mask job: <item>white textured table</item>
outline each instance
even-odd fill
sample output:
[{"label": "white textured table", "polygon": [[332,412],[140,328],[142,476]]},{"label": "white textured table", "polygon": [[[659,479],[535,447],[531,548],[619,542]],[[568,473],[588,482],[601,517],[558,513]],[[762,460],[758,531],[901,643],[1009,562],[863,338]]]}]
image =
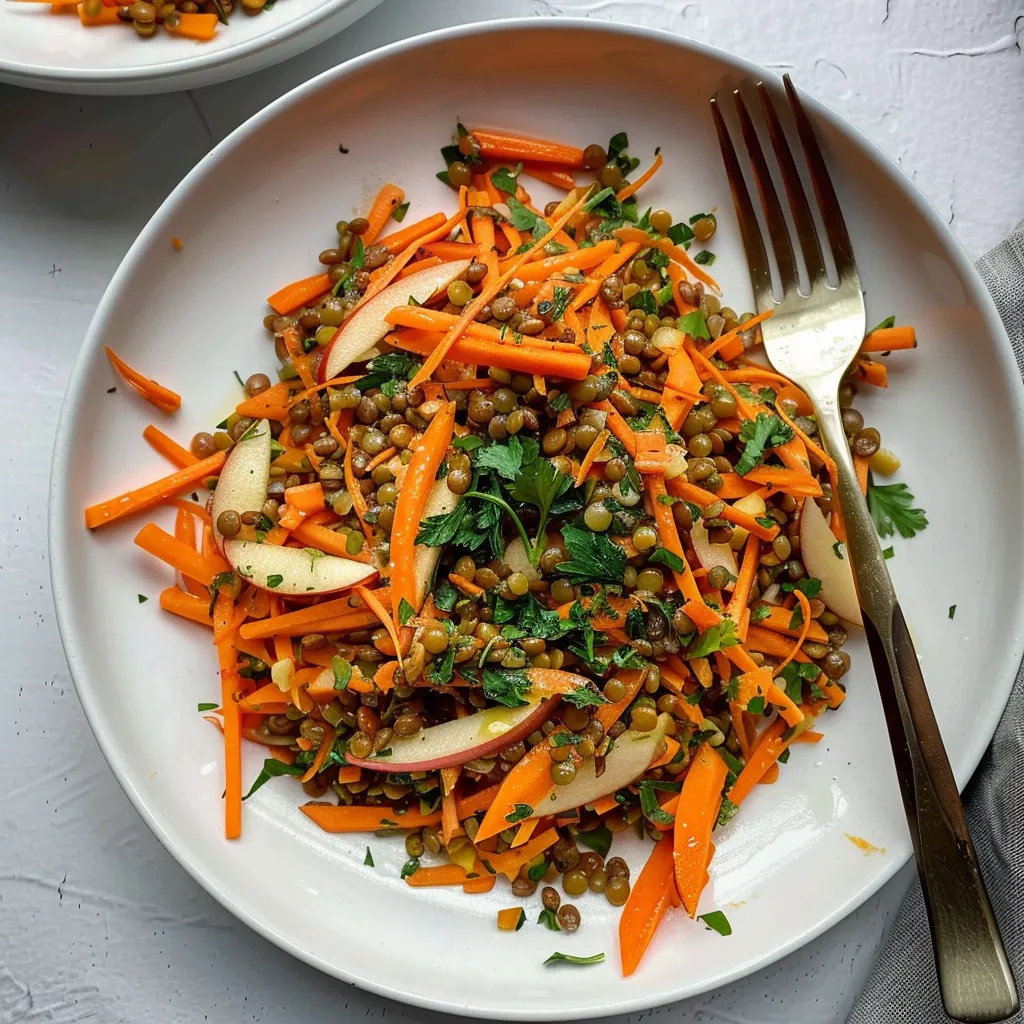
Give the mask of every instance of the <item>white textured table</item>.
[{"label": "white textured table", "polygon": [[[122,100],[64,97],[0,87],[0,398],[9,435],[0,456],[9,480],[0,499],[0,627],[5,653],[0,698],[0,1024],[93,1021],[103,1024],[304,1020],[307,1024],[389,1016],[421,1021],[434,1017],[351,989],[293,960],[236,922],[184,874],[137,817],[102,759],[81,713],[60,648],[48,586],[45,517],[51,443],[67,376],[96,303],[118,262],[144,222],[188,169],[238,123],[289,88],[352,55],[421,31],[498,16],[572,14],[638,23],[694,36],[793,75],[799,84],[839,111],[900,163],[952,225],[972,257],[998,241],[1024,214],[1024,56],[1024,0],[963,0],[957,5],[916,0],[496,0],[386,0],[382,7],[342,37],[259,76],[192,94]],[[907,878],[906,873],[819,942],[730,990],[661,1011],[686,1022],[831,1022],[845,1019]]]}]

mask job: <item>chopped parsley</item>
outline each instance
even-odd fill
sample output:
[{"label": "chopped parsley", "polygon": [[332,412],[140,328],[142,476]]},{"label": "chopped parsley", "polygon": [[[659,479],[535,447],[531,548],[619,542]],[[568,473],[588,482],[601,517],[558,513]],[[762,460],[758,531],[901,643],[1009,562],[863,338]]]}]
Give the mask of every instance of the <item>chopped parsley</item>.
[{"label": "chopped parsley", "polygon": [[677,319],[677,328],[695,340],[710,340],[711,336],[704,315],[699,310],[695,310]]},{"label": "chopped parsley", "polygon": [[688,659],[707,656],[717,651],[726,649],[739,643],[739,638],[736,633],[736,624],[731,618],[723,618],[720,623],[709,628],[700,634],[694,644],[685,654]]},{"label": "chopped parsley", "polygon": [[562,538],[571,559],[558,565],[558,573],[575,583],[586,582],[604,583],[614,586],[622,586],[627,556],[623,547],[614,543],[604,533],[597,533],[570,524],[563,527]]},{"label": "chopped parsley", "polygon": [[755,421],[745,420],[740,427],[740,438],[745,444],[745,449],[735,466],[735,471],[742,477],[761,464],[766,450],[786,443],[793,438],[793,431],[774,413],[758,413]]},{"label": "chopped parsley", "polygon": [[148,601],[148,597],[142,594],[137,594],[138,603],[140,604],[144,603]]},{"label": "chopped parsley", "polygon": [[534,809],[531,805],[523,803],[516,803],[512,812],[505,816],[505,820],[511,824],[517,823],[529,818],[533,813]]},{"label": "chopped parsley", "polygon": [[348,687],[352,674],[352,666],[348,661],[339,655],[335,655],[331,660],[331,664],[334,680],[334,690],[343,691]]},{"label": "chopped parsley", "polygon": [[404,626],[408,624],[411,619],[415,617],[416,611],[414,607],[403,597],[400,601],[398,609],[398,616],[400,625]]},{"label": "chopped parsley", "polygon": [[269,574],[266,579],[266,584],[269,589],[276,589],[283,581],[283,576],[280,574]]},{"label": "chopped parsley", "polygon": [[607,825],[602,824],[598,828],[580,832],[577,837],[577,841],[603,857],[607,857],[612,841],[612,835]]},{"label": "chopped parsley", "polygon": [[903,538],[911,538],[927,526],[928,522],[924,511],[913,507],[915,498],[904,483],[884,485],[876,485],[870,472],[868,478],[867,501],[869,510],[876,529],[880,537],[890,537],[897,531]]},{"label": "chopped parsley", "polygon": [[708,928],[723,936],[728,936],[732,934],[732,927],[723,912],[719,911],[712,911],[698,916],[698,920],[702,920]]},{"label": "chopped parsley", "polygon": [[712,265],[715,261],[716,257],[714,253],[707,250],[702,250],[693,257],[695,263],[701,265]]},{"label": "chopped parsley", "polygon": [[201,713],[215,710],[220,706],[216,703],[205,702],[197,704],[197,712]]},{"label": "chopped parsley", "polygon": [[375,866],[370,847],[367,845],[363,865],[373,867]]},{"label": "chopped parsley", "polygon": [[560,931],[561,927],[558,921],[556,912],[548,908],[543,908],[538,916],[537,923],[545,925],[549,930],[556,931]]},{"label": "chopped parsley", "polygon": [[284,775],[301,776],[305,774],[305,767],[297,765],[289,765],[272,758],[265,760],[263,768],[257,776],[249,790],[241,799],[246,800],[250,797],[272,778],[279,777]]},{"label": "chopped parsley", "polygon": [[948,617],[951,621],[954,618],[956,611],[957,606],[954,604],[949,606],[948,613]]},{"label": "chopped parsley", "polygon": [[518,436],[513,434],[506,443],[494,442],[485,447],[477,448],[474,458],[474,465],[478,470],[494,472],[509,481],[514,481],[520,472],[524,461],[524,446]]},{"label": "chopped parsley", "polygon": [[810,577],[799,580],[795,583],[784,583],[780,586],[783,592],[790,593],[797,590],[801,592],[809,599],[816,597],[820,590],[823,582],[818,578]]},{"label": "chopped parsley", "polygon": [[483,674],[483,688],[484,694],[489,700],[513,708],[524,706],[528,703],[524,698],[530,687],[530,681],[522,670],[502,669],[484,669]]},{"label": "chopped parsley", "polygon": [[658,563],[666,565],[672,572],[682,572],[684,569],[683,559],[677,555],[663,547],[659,547],[648,558],[648,563]]},{"label": "chopped parsley", "polygon": [[412,857],[403,864],[400,874],[400,879],[404,880],[405,879],[416,872],[420,866],[420,862],[418,857]]}]

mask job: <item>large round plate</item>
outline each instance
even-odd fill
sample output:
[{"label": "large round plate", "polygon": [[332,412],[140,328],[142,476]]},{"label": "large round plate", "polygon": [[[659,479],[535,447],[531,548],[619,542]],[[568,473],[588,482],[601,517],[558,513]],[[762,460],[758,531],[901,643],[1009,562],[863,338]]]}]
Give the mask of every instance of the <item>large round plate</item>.
[{"label": "large round plate", "polygon": [[344,29],[377,6],[382,0],[284,0],[273,9],[253,18],[238,11],[210,43],[200,43],[174,37],[161,30],[152,40],[138,40],[130,28],[84,29],[74,14],[54,16],[46,3],[0,2],[0,82],[57,92],[114,95],[159,93],[194,88],[229,80],[260,70],[307,50]]},{"label": "large round plate", "polygon": [[[155,413],[116,383],[100,349],[104,342],[186,396],[170,429],[182,439],[220,419],[239,397],[231,372],[269,369],[273,353],[260,323],[264,297],[285,281],[310,272],[337,219],[362,209],[380,181],[394,179],[406,188],[415,218],[453,200],[433,175],[456,118],[586,143],[628,129],[632,151],[648,159],[660,145],[667,161],[646,197],[681,214],[718,207],[715,272],[736,308],[750,306],[749,284],[707,104],[711,92],[758,69],[709,48],[672,36],[581,21],[537,20],[462,28],[391,46],[322,75],[265,109],[211,153],[169,198],[135,243],[102,300],[70,386],[54,457],[51,522],[53,582],[62,637],[83,704],[112,768],[150,827],[203,886],[253,928],[309,963],[374,991],[442,1011],[528,1020],[579,1018],[640,1009],[723,985],[810,941],[866,899],[907,860],[910,846],[877,692],[864,644],[855,640],[847,703],[824,721],[825,741],[796,750],[775,786],[760,788],[721,834],[703,907],[725,909],[734,929],[727,940],[676,912],[661,928],[638,974],[624,981],[618,967],[616,912],[599,896],[580,900],[584,926],[571,936],[537,926],[538,899],[529,902],[530,924],[514,935],[495,930],[494,910],[516,903],[505,886],[472,898],[451,890],[409,890],[397,875],[405,854],[398,841],[323,835],[298,812],[299,791],[284,781],[268,785],[246,804],[244,838],[229,844],[222,837],[220,736],[195,715],[196,701],[217,700],[216,664],[207,633],[164,616],[153,599],[169,576],[130,543],[138,522],[86,534],[81,507],[165,470],[139,435]],[[912,543],[896,542],[892,566],[959,782],[965,783],[992,735],[1022,652],[1021,537],[1006,521],[1022,507],[1022,388],[993,306],[951,234],[897,170],[830,112],[810,101],[850,224],[871,315],[916,324],[922,347],[891,358],[891,391],[865,397],[862,408],[904,460],[906,478],[932,522]],[[579,954],[607,953],[607,963],[584,969],[541,966],[554,950]],[[245,777],[254,777],[261,757],[248,750]],[[849,837],[864,838],[878,851],[866,855]],[[368,843],[377,867],[362,865]],[[628,849],[636,871],[641,851]]]}]

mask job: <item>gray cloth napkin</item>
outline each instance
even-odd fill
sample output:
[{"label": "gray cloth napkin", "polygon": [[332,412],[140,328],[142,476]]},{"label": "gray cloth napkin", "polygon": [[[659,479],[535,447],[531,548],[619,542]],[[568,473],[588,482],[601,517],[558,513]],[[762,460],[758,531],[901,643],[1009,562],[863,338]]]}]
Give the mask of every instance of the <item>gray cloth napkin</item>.
[{"label": "gray cloth napkin", "polygon": [[[993,906],[1018,984],[1024,985],[1024,829],[1004,827],[1018,818],[1024,805],[1024,665],[1018,674],[1004,715],[990,747],[965,792],[966,813]],[[920,883],[915,880],[905,899],[886,944],[848,1020],[848,1024],[937,1024],[950,1020],[943,1011],[936,979],[928,925]],[[1007,331],[1019,369],[1024,375],[1024,223],[1009,238],[979,260],[977,266]],[[1013,1017],[1014,1022],[1024,1020],[1024,1013]]]}]

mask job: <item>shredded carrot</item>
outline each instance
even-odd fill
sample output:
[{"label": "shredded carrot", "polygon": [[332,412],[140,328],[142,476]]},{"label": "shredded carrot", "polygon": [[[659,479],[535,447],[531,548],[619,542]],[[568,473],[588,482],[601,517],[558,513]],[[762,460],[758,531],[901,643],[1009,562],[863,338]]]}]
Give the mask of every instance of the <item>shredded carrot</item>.
[{"label": "shredded carrot", "polygon": [[622,974],[627,977],[634,973],[669,906],[678,906],[679,900],[676,890],[672,844],[666,839],[655,843],[644,867],[632,888],[619,920],[618,928]]},{"label": "shredded carrot", "polygon": [[376,240],[377,244],[384,245],[394,255],[400,253],[412,243],[428,235],[445,224],[447,219],[443,213],[439,212]]},{"label": "shredded carrot", "polygon": [[635,431],[636,443],[636,453],[634,460],[637,471],[643,474],[658,474],[663,475],[668,462],[665,434],[661,429]]},{"label": "shredded carrot", "polygon": [[777,606],[765,606],[769,608],[767,615],[759,621],[758,625],[766,629],[792,637],[799,637],[804,631],[804,625],[807,625],[806,639],[816,642],[827,643],[827,634],[823,627],[816,621],[807,616],[803,625],[795,627],[791,626],[793,611]]},{"label": "shredded carrot", "polygon": [[365,245],[369,245],[375,242],[385,224],[391,217],[396,208],[402,203],[405,197],[404,191],[398,186],[391,184],[384,184],[378,193],[366,217],[368,227],[361,237]]},{"label": "shredded carrot", "polygon": [[667,494],[663,476],[652,475],[648,479],[649,510],[653,516],[663,547],[683,561],[683,570],[673,570],[673,575],[680,590],[687,600],[703,605],[703,600],[684,552],[671,507],[660,499]]},{"label": "shredded carrot", "polygon": [[366,540],[373,543],[373,528],[366,522],[366,515],[369,509],[366,499],[354,475],[353,462],[353,453],[354,445],[349,445],[346,449],[343,464],[343,468],[345,483],[353,502],[353,509],[358,519]]},{"label": "shredded carrot", "polygon": [[888,387],[887,372],[887,366],[881,362],[862,359],[856,366],[856,379],[865,383],[884,388]]},{"label": "shredded carrot", "polygon": [[732,596],[726,610],[726,614],[738,623],[741,612],[747,607],[755,577],[757,572],[760,549],[760,544],[757,536],[751,532],[747,538],[739,571]]},{"label": "shredded carrot", "polygon": [[149,424],[143,432],[143,436],[158,453],[162,455],[178,468],[183,468],[194,465],[200,460],[187,449],[183,447],[161,431],[155,425]]},{"label": "shredded carrot", "polygon": [[867,335],[860,349],[861,353],[883,353],[891,351],[913,349],[917,347],[916,333],[913,327],[906,327],[879,328]]},{"label": "shredded carrot", "polygon": [[[703,507],[707,506],[724,497],[721,491],[713,493],[688,482],[684,475],[667,481],[667,488],[672,495]],[[766,541],[772,541],[779,533],[779,526],[766,527],[754,517],[730,505],[726,504],[720,515],[725,519],[745,529],[754,536]]]},{"label": "shredded carrot", "polygon": [[225,788],[225,836],[229,839],[239,838],[241,833],[241,711],[233,696],[240,680],[235,670],[236,659],[235,652],[229,638],[217,644],[218,659],[221,677],[221,704],[223,719]]},{"label": "shredded carrot", "polygon": [[472,129],[470,133],[480,146],[480,155],[489,160],[509,160],[548,164],[552,163],[574,168],[583,168],[583,149],[531,137],[514,135],[506,132]]},{"label": "shredded carrot", "polygon": [[[739,336],[771,317],[774,313],[774,309],[769,309],[751,318],[732,330],[721,335],[703,349],[703,355],[709,359],[716,354],[727,360],[736,358],[743,350],[743,346]],[[730,347],[735,341],[739,342],[738,351]]]},{"label": "shredded carrot", "polygon": [[[394,813],[388,806],[381,807],[352,805],[352,806],[311,803],[300,807],[301,811],[323,830],[331,833],[370,832],[395,826]],[[438,825],[441,819],[440,812],[425,814],[410,809],[400,817],[402,829],[413,829]]]},{"label": "shredded carrot", "polygon": [[609,402],[593,403],[592,407],[599,409],[607,414],[606,423],[611,432],[624,447],[629,457],[635,457],[637,450],[637,443],[636,434],[621,415]]},{"label": "shredded carrot", "polygon": [[162,411],[170,413],[181,407],[181,397],[173,391],[148,378],[130,366],[123,360],[108,346],[104,346],[104,350],[111,364],[121,377],[137,391],[142,397]]},{"label": "shredded carrot", "polygon": [[570,308],[575,310],[581,308],[598,295],[602,281],[617,271],[634,257],[641,250],[641,245],[636,242],[623,244],[617,253],[608,256],[603,263],[598,266],[593,279],[580,290],[570,304]]},{"label": "shredded carrot", "polygon": [[783,670],[794,658],[801,649],[803,644],[806,639],[813,621],[809,601],[803,592],[798,589],[793,591],[801,610],[803,619],[799,635],[790,651],[783,661],[778,664],[774,671],[775,676],[780,675]]},{"label": "shredded carrot", "polygon": [[593,465],[598,455],[603,451],[610,434],[609,429],[602,429],[597,436],[582,460],[574,482],[577,487],[581,486],[586,478],[587,474]]},{"label": "shredded carrot", "polygon": [[672,260],[686,269],[689,274],[717,292],[719,289],[716,281],[697,264],[681,246],[677,246],[667,238],[652,238],[644,229],[625,227],[617,229],[615,233],[622,241],[635,243],[643,247],[653,248],[665,254]]},{"label": "shredded carrot", "polygon": [[864,456],[854,455],[854,465],[859,488],[862,495],[866,497],[867,493],[870,464],[870,457]]},{"label": "shredded carrot", "polygon": [[321,273],[289,284],[267,298],[267,302],[277,313],[283,316],[291,313],[302,306],[310,304],[313,300],[331,289],[332,283],[328,273]]},{"label": "shredded carrot", "polygon": [[161,592],[159,600],[161,608],[174,614],[199,624],[213,627],[213,620],[209,610],[209,599],[196,596],[185,592],[176,587],[169,587]]},{"label": "shredded carrot", "polygon": [[[325,527],[314,523],[304,522],[291,529],[291,536],[307,547],[314,548],[323,552],[367,564],[371,562],[370,555],[364,550],[355,553],[351,552],[348,546],[348,539],[343,535]],[[322,608],[324,605],[317,605],[316,608]]]},{"label": "shredded carrot", "polygon": [[538,164],[524,164],[522,173],[558,188],[569,190],[576,187],[576,179],[573,173],[565,169],[548,167]]},{"label": "shredded carrot", "polygon": [[[315,632],[342,633],[365,629],[379,621],[378,615],[367,607],[353,607],[348,597],[334,599],[258,622],[246,622],[240,629],[241,636],[248,639],[265,639],[277,636],[300,636]],[[388,611],[391,606],[390,588],[380,588],[373,591],[376,601]]]},{"label": "shredded carrot", "polygon": [[717,819],[722,798],[722,788],[728,774],[728,767],[716,750],[704,741],[697,750],[686,776],[675,812],[673,854],[676,886],[685,908],[691,918],[695,917],[699,899],[705,883],[706,869],[710,856],[712,830]]},{"label": "shredded carrot", "polygon": [[[396,627],[389,612],[372,591],[362,585],[354,586],[354,591],[374,613],[387,631],[398,655],[400,662],[402,647]],[[397,609],[398,602],[394,601]]]},{"label": "shredded carrot", "polygon": [[448,574],[448,578],[451,583],[466,596],[471,597],[476,597],[485,593],[484,589],[475,583],[460,575],[453,572]]},{"label": "shredded carrot", "polygon": [[632,196],[645,184],[650,180],[663,164],[663,155],[659,152],[656,156],[651,166],[636,179],[622,188],[616,195],[616,199],[620,202]]}]

